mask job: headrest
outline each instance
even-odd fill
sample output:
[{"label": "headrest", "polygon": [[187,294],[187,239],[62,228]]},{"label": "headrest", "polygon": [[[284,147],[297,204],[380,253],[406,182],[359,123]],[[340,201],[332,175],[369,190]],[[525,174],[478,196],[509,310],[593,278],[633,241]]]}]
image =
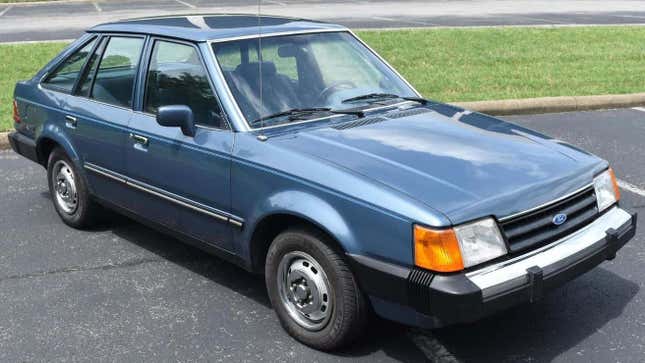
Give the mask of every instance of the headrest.
[{"label": "headrest", "polygon": [[235,72],[240,74],[245,77],[249,77],[257,79],[259,76],[260,67],[262,67],[262,77],[271,77],[277,74],[277,70],[274,62],[266,61],[261,63],[255,62],[244,64],[238,65]]}]

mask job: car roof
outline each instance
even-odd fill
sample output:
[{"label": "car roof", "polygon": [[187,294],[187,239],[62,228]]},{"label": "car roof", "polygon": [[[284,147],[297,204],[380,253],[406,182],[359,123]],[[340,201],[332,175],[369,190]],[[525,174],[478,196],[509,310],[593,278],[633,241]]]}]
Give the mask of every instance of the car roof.
[{"label": "car roof", "polygon": [[241,37],[252,37],[260,35],[287,33],[337,31],[343,31],[348,29],[343,26],[316,21],[294,18],[271,16],[258,16],[247,14],[198,14],[194,15],[185,15],[130,19],[97,25],[87,31],[91,33],[100,32],[137,33],[170,37],[192,41],[220,40]]}]

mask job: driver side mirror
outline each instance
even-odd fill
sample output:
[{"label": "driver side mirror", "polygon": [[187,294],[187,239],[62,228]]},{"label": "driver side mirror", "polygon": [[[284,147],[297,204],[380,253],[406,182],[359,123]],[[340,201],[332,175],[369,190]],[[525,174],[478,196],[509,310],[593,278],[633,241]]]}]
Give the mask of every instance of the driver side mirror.
[{"label": "driver side mirror", "polygon": [[163,106],[159,107],[156,118],[158,124],[167,127],[180,127],[184,135],[193,137],[195,134],[194,115],[190,107],[183,105],[170,105],[168,106]]}]

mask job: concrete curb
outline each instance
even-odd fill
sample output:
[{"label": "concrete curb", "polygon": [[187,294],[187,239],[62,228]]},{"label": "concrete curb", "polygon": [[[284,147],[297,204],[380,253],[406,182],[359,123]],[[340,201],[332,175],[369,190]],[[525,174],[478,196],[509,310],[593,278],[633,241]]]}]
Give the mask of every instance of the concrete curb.
[{"label": "concrete curb", "polygon": [[8,149],[12,148],[11,147],[9,143],[8,136],[9,132],[0,132],[0,150]]},{"label": "concrete curb", "polygon": [[[638,93],[634,94],[590,96],[575,96],[553,97],[488,101],[466,102],[456,102],[451,104],[470,110],[476,111],[493,115],[511,115],[532,114],[605,109],[623,108],[645,106],[645,93]],[[0,150],[9,149],[8,132],[0,132]]]},{"label": "concrete curb", "polygon": [[467,109],[493,115],[514,115],[548,113],[604,109],[624,108],[641,106],[645,105],[645,93],[637,93],[633,94],[589,96],[574,96],[552,97],[487,101],[465,102],[456,102],[451,104]]}]

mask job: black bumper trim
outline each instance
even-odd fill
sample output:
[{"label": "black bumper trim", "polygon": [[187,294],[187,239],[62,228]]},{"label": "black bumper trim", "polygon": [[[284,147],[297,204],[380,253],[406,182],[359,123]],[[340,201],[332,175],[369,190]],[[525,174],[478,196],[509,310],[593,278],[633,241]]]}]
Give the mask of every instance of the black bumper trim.
[{"label": "black bumper trim", "polygon": [[408,292],[407,281],[410,274],[410,268],[381,261],[374,258],[362,255],[347,254],[354,272],[357,275],[359,284],[363,292],[369,295],[378,297],[388,301],[403,305],[408,305]]},{"label": "black bumper trim", "polygon": [[37,152],[36,141],[18,132],[13,132],[8,135],[9,141],[13,150],[17,153],[37,163],[39,162]]},{"label": "black bumper trim", "polygon": [[[607,230],[606,244],[591,252],[587,251],[582,252],[570,263],[556,270],[545,270],[536,266],[528,269],[529,283],[484,299],[481,289],[468,279],[464,273],[446,274],[438,274],[415,267],[410,269],[369,258],[365,261],[364,256],[349,255],[361,286],[366,294],[397,304],[409,307],[417,317],[405,321],[432,321],[432,326],[422,326],[426,328],[435,328],[447,325],[472,322],[491,314],[523,303],[539,301],[547,291],[557,287],[592,269],[604,261],[615,257],[617,251],[625,245],[635,234],[637,222],[637,214],[633,212],[631,220],[616,230],[612,229]],[[388,319],[389,311],[376,311],[380,315]],[[368,260],[379,262],[366,264]],[[421,319],[417,316],[424,316],[429,319]],[[404,271],[409,271],[406,278]],[[395,320],[403,320],[397,316]]]}]

